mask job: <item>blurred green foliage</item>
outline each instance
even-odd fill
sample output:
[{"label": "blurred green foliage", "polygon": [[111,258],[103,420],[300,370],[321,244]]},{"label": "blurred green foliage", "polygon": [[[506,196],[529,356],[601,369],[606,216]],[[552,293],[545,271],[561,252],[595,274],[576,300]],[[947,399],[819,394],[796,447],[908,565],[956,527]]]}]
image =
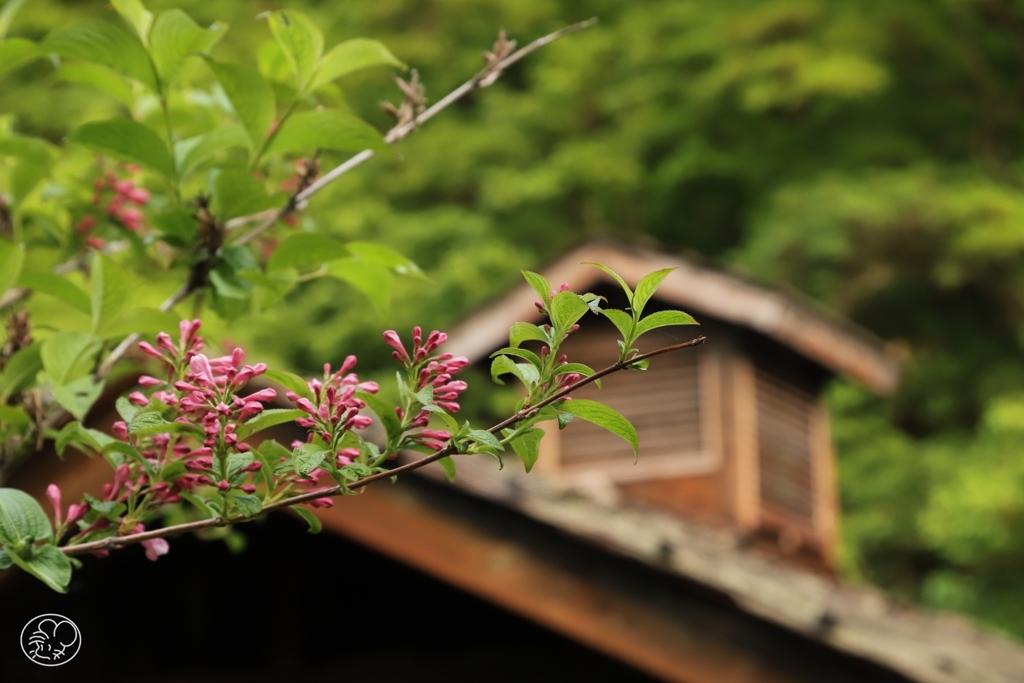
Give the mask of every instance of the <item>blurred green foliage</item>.
[{"label": "blurred green foliage", "polygon": [[[499,26],[523,42],[573,21],[599,15],[600,26],[549,46],[513,68],[497,85],[449,111],[400,146],[400,156],[378,160],[328,189],[305,219],[345,240],[370,239],[414,255],[430,279],[400,279],[388,326],[447,326],[515,284],[518,268],[536,267],[582,241],[602,237],[692,250],[771,282],[792,284],[907,351],[905,378],[897,395],[881,400],[842,380],[831,391],[844,508],[842,569],[911,601],[965,612],[1024,637],[1024,192],[1024,2],[1014,0],[669,0],[627,3],[604,0],[386,0],[342,3],[295,0],[286,4],[310,13],[331,43],[361,35],[383,40],[404,63],[418,68],[434,100],[476,71]],[[219,330],[264,356],[307,370],[352,352],[371,365],[386,358],[377,335],[383,323],[366,301],[339,283],[321,279],[290,294],[286,304]],[[22,130],[57,137],[73,122],[110,116],[123,104],[81,83],[60,80],[50,65],[39,61],[8,76],[0,90],[0,111],[15,113]],[[233,27],[217,54],[252,55],[268,35],[256,12],[287,3],[163,0],[148,3],[152,10],[181,5],[203,24],[223,18]],[[16,18],[10,33],[38,39],[52,26],[104,11],[102,2],[36,0]],[[375,102],[398,97],[379,72],[343,79],[339,99],[383,129],[388,124]]]}]

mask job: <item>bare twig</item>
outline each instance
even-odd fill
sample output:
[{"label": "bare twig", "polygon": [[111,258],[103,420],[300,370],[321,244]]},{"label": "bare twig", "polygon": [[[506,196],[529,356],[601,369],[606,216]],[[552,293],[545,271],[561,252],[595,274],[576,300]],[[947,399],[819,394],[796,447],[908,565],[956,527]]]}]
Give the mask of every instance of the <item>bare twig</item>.
[{"label": "bare twig", "polygon": [[[411,120],[392,129],[384,138],[385,143],[391,145],[407,137],[415,128],[431,119],[452,104],[476,89],[490,85],[507,68],[538,49],[566,35],[580,31],[597,23],[596,17],[568,26],[540,38],[499,60],[488,60],[488,65],[472,78]],[[257,226],[237,239],[235,244],[246,244],[273,227],[278,221],[294,211],[303,209],[310,198],[336,179],[374,156],[375,152],[368,149],[357,154],[325,174],[307,188],[293,195],[286,204],[271,214],[261,213],[264,218]],[[257,220],[254,216],[235,218],[229,223],[229,227],[244,225]],[[495,49],[499,55],[507,48],[509,42],[500,37]]]},{"label": "bare twig", "polygon": [[[110,355],[105,359],[96,372],[96,379],[102,379],[107,377],[115,365],[141,336],[136,332],[127,337],[111,351]],[[176,292],[159,306],[159,310],[166,312],[185,299],[194,289],[191,282],[186,282]]]},{"label": "bare twig", "polygon": [[[623,362],[617,362],[564,388],[546,399],[522,410],[488,429],[489,433],[496,434],[522,420],[532,417],[543,408],[561,399],[582,387],[610,374],[626,369],[639,362],[666,353],[703,344],[707,337],[701,336],[689,341],[665,347],[633,357]],[[114,536],[98,541],[61,547],[62,552],[70,556],[114,549],[178,533],[225,526],[255,518],[256,517],[241,517],[228,518],[216,517],[124,536]],[[320,498],[340,495],[346,492],[364,487],[376,481],[414,470],[456,453],[455,444],[450,444],[433,454],[387,471],[363,478],[344,487],[340,485],[301,493],[265,506],[257,516]]]}]

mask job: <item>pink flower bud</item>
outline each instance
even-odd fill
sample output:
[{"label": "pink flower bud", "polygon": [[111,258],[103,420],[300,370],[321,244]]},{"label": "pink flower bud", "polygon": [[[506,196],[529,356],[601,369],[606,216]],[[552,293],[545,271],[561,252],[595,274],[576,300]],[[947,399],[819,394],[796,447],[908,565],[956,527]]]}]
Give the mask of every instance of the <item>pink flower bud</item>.
[{"label": "pink flower bud", "polygon": [[238,487],[238,488],[246,493],[251,494],[256,491],[256,486],[249,484],[245,484]]},{"label": "pink flower bud", "polygon": [[386,343],[393,348],[398,355],[398,358],[401,362],[406,363],[410,360],[408,355],[397,333],[391,329],[383,333],[383,338]]},{"label": "pink flower bud", "polygon": [[122,441],[126,441],[128,435],[126,422],[122,421],[117,421],[112,424],[111,429],[115,437]]},{"label": "pink flower bud", "polygon": [[92,230],[96,224],[96,219],[92,216],[86,216],[81,219],[76,228],[79,234],[85,234]]},{"label": "pink flower bud", "polygon": [[310,505],[314,507],[321,508],[329,508],[333,506],[334,502],[332,498],[328,497],[322,497],[310,501]]},{"label": "pink flower bud", "polygon": [[357,359],[355,355],[348,355],[339,369],[337,374],[341,376],[351,371],[351,369],[355,367],[357,363]]},{"label": "pink flower bud", "polygon": [[143,222],[143,214],[138,209],[128,208],[119,210],[118,217],[125,228],[133,232],[137,232],[141,229]]},{"label": "pink flower bud", "polygon": [[451,437],[450,431],[442,430],[433,430],[425,429],[419,435],[423,437],[443,441],[448,441]]},{"label": "pink flower bud", "polygon": [[368,427],[372,424],[372,420],[369,416],[357,415],[348,420],[346,427],[350,429],[364,429]]},{"label": "pink flower bud", "polygon": [[133,404],[139,406],[147,406],[149,403],[149,399],[145,395],[140,392],[133,392],[128,396],[128,400]]},{"label": "pink flower bud", "polygon": [[89,508],[88,504],[83,503],[81,504],[73,504],[69,506],[66,522],[70,524],[77,521],[83,517]]},{"label": "pink flower bud", "polygon": [[168,362],[168,358],[161,352],[147,342],[140,342],[138,346],[140,350],[163,361]]},{"label": "pink flower bud", "polygon": [[139,205],[144,205],[150,201],[151,196],[149,192],[141,188],[134,188],[126,193],[126,199]]},{"label": "pink flower bud", "polygon": [[62,522],[61,489],[57,485],[51,483],[46,490],[46,495],[54,509],[54,517],[56,526],[60,526]]},{"label": "pink flower bud", "polygon": [[145,375],[141,375],[138,380],[138,384],[144,387],[149,387],[158,386],[164,384],[163,381],[153,377]]},{"label": "pink flower bud", "polygon": [[146,549],[145,553],[147,558],[152,561],[156,561],[161,556],[169,553],[169,544],[167,540],[162,538],[156,538],[141,542],[141,545]]},{"label": "pink flower bud", "polygon": [[231,487],[230,483],[226,480],[221,479],[217,484],[217,489],[223,492],[229,490]]},{"label": "pink flower bud", "polygon": [[274,400],[276,398],[277,394],[275,390],[271,388],[266,388],[244,397],[247,402],[256,401],[266,402]]}]

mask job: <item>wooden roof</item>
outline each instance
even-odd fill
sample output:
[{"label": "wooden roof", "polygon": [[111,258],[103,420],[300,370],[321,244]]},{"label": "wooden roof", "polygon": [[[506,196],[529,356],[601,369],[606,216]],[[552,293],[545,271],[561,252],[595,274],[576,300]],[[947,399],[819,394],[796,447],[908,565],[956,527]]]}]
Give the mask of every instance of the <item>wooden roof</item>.
[{"label": "wooden roof", "polygon": [[[840,585],[835,579],[774,561],[746,545],[735,531],[710,528],[615,497],[615,491],[596,482],[562,482],[510,466],[498,472],[492,459],[460,458],[454,487],[445,483],[425,489],[416,475],[368,487],[361,495],[339,499],[333,508],[315,510],[325,527],[667,681],[683,683],[804,683],[822,680],[844,683],[865,680],[935,683],[1017,683],[1024,668],[1024,648],[963,618],[895,605],[875,589]],[[67,500],[77,500],[83,491],[98,492],[111,473],[103,459],[72,456],[62,464],[52,452],[41,454],[10,483],[42,500],[47,483],[58,483]],[[443,474],[436,465],[417,472],[443,482]],[[0,572],[0,589],[9,584],[10,572]]]},{"label": "wooden roof", "polygon": [[[632,287],[647,273],[667,267],[676,267],[659,288],[657,298],[691,313],[699,320],[702,314],[755,331],[781,343],[833,372],[845,374],[874,391],[885,394],[895,390],[899,379],[899,363],[882,340],[797,294],[760,285],[742,277],[678,256],[608,244],[591,244],[578,248],[542,272],[555,288],[565,281],[573,291],[583,292],[602,282],[612,282],[608,275],[584,262],[602,263],[621,275]],[[525,282],[500,300],[490,304],[466,320],[451,333],[446,350],[476,360],[505,345],[509,326],[516,321],[539,322],[541,316],[534,305],[537,295]]]}]

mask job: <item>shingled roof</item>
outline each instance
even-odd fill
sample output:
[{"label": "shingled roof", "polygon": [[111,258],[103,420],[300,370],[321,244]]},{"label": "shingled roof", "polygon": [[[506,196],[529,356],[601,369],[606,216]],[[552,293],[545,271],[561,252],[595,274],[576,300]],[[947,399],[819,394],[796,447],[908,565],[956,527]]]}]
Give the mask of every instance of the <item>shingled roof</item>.
[{"label": "shingled roof", "polygon": [[[802,295],[759,284],[741,276],[705,265],[684,257],[610,244],[588,244],[573,251],[542,271],[555,287],[564,282],[574,291],[583,292],[603,282],[613,283],[609,276],[586,262],[598,262],[619,273],[632,286],[648,273],[662,268],[676,267],[659,288],[657,297],[700,318],[701,314],[711,315],[719,320],[752,330],[777,341],[834,372],[844,374],[879,393],[888,393],[895,389],[899,378],[899,362],[883,341],[865,330],[828,311]],[[537,294],[525,282],[497,302],[492,303],[464,321],[450,334],[447,350],[478,360],[505,344],[508,328],[516,321],[539,322],[540,315],[533,304]]]}]

